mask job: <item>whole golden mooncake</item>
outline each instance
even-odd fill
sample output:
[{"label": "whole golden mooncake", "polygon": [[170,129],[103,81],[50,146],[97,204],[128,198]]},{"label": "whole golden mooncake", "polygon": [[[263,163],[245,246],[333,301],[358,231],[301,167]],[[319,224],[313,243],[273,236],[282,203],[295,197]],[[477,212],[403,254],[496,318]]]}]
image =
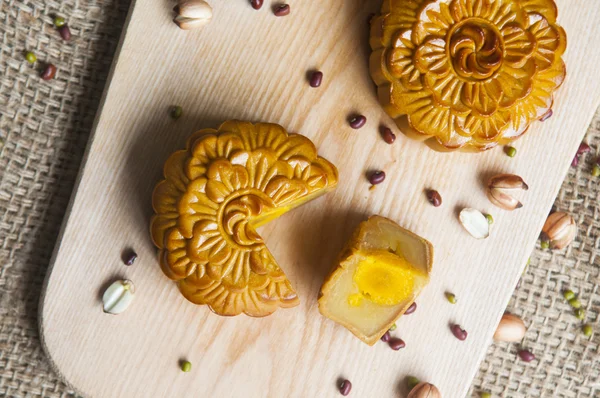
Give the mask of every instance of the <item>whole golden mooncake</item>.
[{"label": "whole golden mooncake", "polygon": [[335,268],[322,285],[319,301],[319,310],[322,314],[345,327],[367,344],[374,345],[381,337],[410,306],[424,287],[428,284],[433,262],[433,246],[428,241],[401,227],[389,219],[379,216],[371,216],[369,220],[361,223],[342,252]]},{"label": "whole golden mooncake", "polygon": [[334,165],[318,155],[315,147],[309,139],[297,134],[288,134],[280,125],[230,121],[221,125],[218,130],[210,129],[199,131],[189,138],[186,150],[175,152],[167,161],[164,168],[165,179],[156,186],[153,195],[154,216],[151,223],[151,232],[154,243],[159,249],[159,259],[163,272],[171,279],[177,281],[181,293],[193,303],[208,305],[216,314],[231,316],[243,313],[256,317],[269,315],[279,307],[292,307],[299,303],[296,293],[255,229],[290,210],[333,189],[338,182],[338,173]]},{"label": "whole golden mooncake", "polygon": [[561,57],[567,47],[565,31],[556,23],[557,7],[553,0],[384,0],[381,15],[372,20],[370,44],[373,50],[370,63],[371,74],[378,87],[379,98],[387,113],[402,127],[408,122],[416,138],[429,138],[433,148],[441,150],[463,149],[482,151],[514,140],[526,132],[531,123],[549,114],[553,103],[553,93],[563,82],[566,71]]}]

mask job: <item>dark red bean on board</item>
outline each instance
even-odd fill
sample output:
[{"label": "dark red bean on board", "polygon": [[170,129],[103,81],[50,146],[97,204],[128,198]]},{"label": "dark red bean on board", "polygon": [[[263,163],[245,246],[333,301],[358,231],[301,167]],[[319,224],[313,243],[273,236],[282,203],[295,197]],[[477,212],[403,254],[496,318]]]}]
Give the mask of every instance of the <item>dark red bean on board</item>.
[{"label": "dark red bean on board", "polygon": [[550,109],[539,119],[541,123],[542,122],[543,122],[550,118],[553,114],[553,110],[551,109]]},{"label": "dark red bean on board", "polygon": [[58,30],[63,40],[68,41],[71,39],[71,32],[69,26],[66,24],[59,28],[58,29]]},{"label": "dark red bean on board", "polygon": [[389,127],[382,126],[380,130],[381,135],[384,141],[388,144],[392,144],[396,140],[396,136]]},{"label": "dark red bean on board", "polygon": [[382,171],[378,170],[371,173],[368,178],[369,182],[373,185],[377,185],[383,182],[384,181],[386,176],[384,171]]},{"label": "dark red bean on board", "polygon": [[430,190],[427,190],[426,195],[428,200],[434,207],[438,207],[442,205],[442,198],[438,191],[432,189],[428,189]]},{"label": "dark red bean on board", "polygon": [[273,9],[274,15],[278,17],[286,16],[290,14],[290,6],[287,4],[278,4],[280,5],[276,5]]},{"label": "dark red bean on board", "polygon": [[323,77],[323,73],[320,71],[314,71],[311,75],[309,82],[310,86],[314,88],[320,87],[322,83]]},{"label": "dark red bean on board", "polygon": [[263,5],[263,0],[250,0],[250,3],[252,7],[256,10],[260,10]]},{"label": "dark red bean on board", "polygon": [[123,260],[125,264],[125,265],[129,266],[133,265],[138,256],[137,255],[135,252],[131,251],[124,255]]},{"label": "dark red bean on board", "polygon": [[534,360],[535,359],[535,355],[531,352],[527,350],[520,350],[518,353],[519,357],[524,361],[526,362],[530,362]]},{"label": "dark red bean on board", "polygon": [[352,115],[348,120],[350,126],[354,129],[359,129],[363,127],[366,123],[367,120],[365,116],[361,115]]},{"label": "dark red bean on board", "polygon": [[455,324],[451,326],[451,330],[454,336],[458,339],[462,341],[466,340],[468,334],[465,330],[460,327],[460,325]]},{"label": "dark red bean on board", "polygon": [[388,343],[391,349],[397,351],[405,347],[405,343],[402,339],[398,338],[391,338]]},{"label": "dark red bean on board", "polygon": [[417,308],[417,306],[416,302],[413,302],[404,313],[404,315],[409,315],[415,312]]},{"label": "dark red bean on board", "polygon": [[54,78],[56,74],[57,68],[52,64],[47,64],[44,69],[40,77],[44,80],[50,80]]},{"label": "dark red bean on board", "polygon": [[339,388],[339,392],[342,394],[340,395],[347,396],[351,392],[352,386],[351,382],[348,380],[344,380],[340,383]]},{"label": "dark red bean on board", "polygon": [[385,331],[387,332],[381,337],[381,341],[386,342],[390,341],[391,335],[389,331]]}]

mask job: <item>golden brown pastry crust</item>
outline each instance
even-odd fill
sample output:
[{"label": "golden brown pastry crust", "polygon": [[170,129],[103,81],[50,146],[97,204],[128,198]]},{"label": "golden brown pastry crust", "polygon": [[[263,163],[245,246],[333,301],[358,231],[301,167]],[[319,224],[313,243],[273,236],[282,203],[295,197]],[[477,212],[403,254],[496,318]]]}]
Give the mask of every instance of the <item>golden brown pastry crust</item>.
[{"label": "golden brown pastry crust", "polygon": [[320,156],[309,138],[296,134],[288,134],[280,125],[232,121],[222,124],[218,130],[211,129],[199,131],[189,138],[186,150],[175,152],[167,161],[164,168],[165,179],[156,186],[153,195],[154,216],[151,223],[152,239],[158,248],[161,268],[168,277],[178,282],[180,290],[187,299],[197,304],[207,304],[216,314],[232,316],[242,313],[256,317],[268,315],[280,307],[292,307],[300,302],[291,284],[270,253],[255,228],[293,208],[334,188],[338,179],[337,168]]},{"label": "golden brown pastry crust", "polygon": [[428,139],[427,143],[439,150],[463,149],[481,151],[512,141],[524,134],[532,122],[542,118],[552,108],[554,91],[563,83],[566,71],[562,57],[567,43],[565,31],[556,23],[557,7],[553,0],[384,0],[381,15],[373,19],[371,31],[371,74],[378,87],[380,100],[386,111],[410,137]]}]

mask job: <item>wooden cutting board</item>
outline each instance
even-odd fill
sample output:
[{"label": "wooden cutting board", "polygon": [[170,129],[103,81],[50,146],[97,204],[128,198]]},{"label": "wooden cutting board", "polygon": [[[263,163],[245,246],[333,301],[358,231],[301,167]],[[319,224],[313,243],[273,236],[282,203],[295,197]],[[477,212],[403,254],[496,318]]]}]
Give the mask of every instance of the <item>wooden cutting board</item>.
[{"label": "wooden cutting board", "polygon": [[[352,380],[354,397],[393,397],[406,395],[405,376],[413,375],[436,384],[446,397],[464,397],[541,229],[553,201],[600,99],[600,52],[595,44],[600,36],[600,7],[591,0],[559,0],[559,21],[568,33],[567,80],[558,93],[553,118],[537,124],[516,144],[518,155],[510,159],[499,148],[482,154],[438,153],[399,134],[395,145],[385,145],[378,133],[379,123],[393,125],[378,104],[368,72],[368,15],[379,8],[379,1],[349,0],[308,1],[290,0],[292,14],[283,18],[274,17],[267,4],[257,13],[243,0],[213,1],[213,21],[203,29],[184,33],[171,22],[173,3],[138,0],[133,2],[128,24],[62,233],[49,272],[41,303],[40,328],[45,349],[57,371],[79,392],[94,397],[337,397],[336,381],[342,377]],[[299,293],[303,304],[259,320],[247,317],[223,318],[186,301],[160,270],[148,232],[152,188],[161,177],[162,165],[172,151],[182,148],[189,133],[232,119],[276,122],[313,140],[322,155],[338,166],[341,180],[337,190],[288,214],[266,226],[260,232]],[[352,229],[370,214],[384,215],[430,240],[437,251],[431,283],[419,298],[417,313],[401,318],[396,334],[406,340],[406,348],[396,353],[382,343],[369,347],[318,313],[316,300],[321,283]],[[519,173],[530,185],[523,209],[509,213],[493,207],[486,198],[482,184],[490,175],[502,172]],[[127,312],[113,317],[102,312],[100,297],[107,284],[118,277],[135,281],[137,297]],[[477,242],[461,228],[456,212],[467,205],[495,215],[491,238]],[[369,169],[384,169],[389,177],[372,192],[363,174]],[[309,88],[305,73],[315,67],[325,72],[324,84],[318,89]],[[367,115],[368,124],[359,131],[348,128],[346,117],[354,111]],[[425,200],[424,188],[434,187],[443,195],[444,205],[435,209]],[[447,325],[456,321],[470,333],[463,343],[452,336]],[[130,268],[122,264],[121,255],[129,247],[138,252],[139,260]],[[167,111],[173,103],[183,106],[185,116],[174,122]],[[182,373],[177,363],[185,357],[193,363],[192,373]],[[459,302],[452,306],[443,298],[446,290],[456,293]]]}]

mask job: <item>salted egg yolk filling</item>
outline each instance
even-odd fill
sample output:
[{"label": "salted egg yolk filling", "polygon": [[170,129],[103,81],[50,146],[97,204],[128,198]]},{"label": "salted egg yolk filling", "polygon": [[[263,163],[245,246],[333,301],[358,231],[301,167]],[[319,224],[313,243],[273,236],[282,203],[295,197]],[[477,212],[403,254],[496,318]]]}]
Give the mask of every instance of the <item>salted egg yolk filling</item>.
[{"label": "salted egg yolk filling", "polygon": [[361,305],[364,299],[382,306],[393,306],[407,300],[412,296],[415,285],[415,278],[427,276],[408,262],[403,258],[393,253],[386,251],[377,251],[365,254],[363,259],[358,265],[353,277],[353,283],[359,292],[348,296],[348,302],[350,306],[357,307]]}]

